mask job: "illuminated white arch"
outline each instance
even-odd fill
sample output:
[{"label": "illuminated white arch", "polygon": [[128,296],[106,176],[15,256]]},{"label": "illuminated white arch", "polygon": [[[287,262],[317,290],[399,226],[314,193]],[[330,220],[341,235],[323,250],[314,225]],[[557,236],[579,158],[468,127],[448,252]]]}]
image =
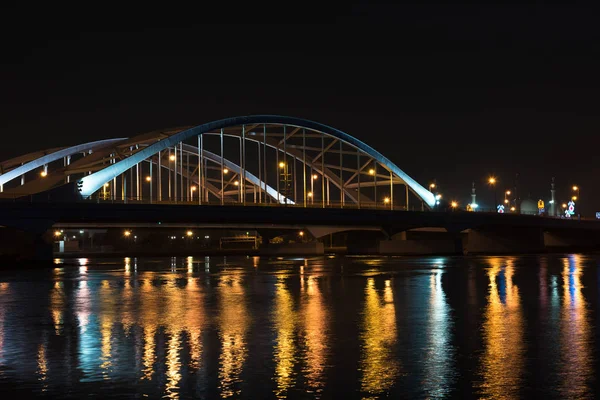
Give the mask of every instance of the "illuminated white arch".
[{"label": "illuminated white arch", "polygon": [[61,149],[50,153],[41,157],[36,158],[16,168],[10,170],[0,176],[0,185],[3,185],[12,180],[19,177],[24,174],[65,157],[71,156],[78,153],[93,151],[109,146],[124,140],[124,138],[119,138],[115,139],[109,139],[91,142]]},{"label": "illuminated white arch", "polygon": [[387,158],[363,142],[339,130],[319,123],[298,118],[269,115],[259,115],[223,119],[183,130],[148,146],[132,155],[90,175],[84,177],[79,181],[81,185],[80,192],[85,199],[90,196],[105,184],[139,163],[163,150],[172,147],[181,142],[218,129],[239,126],[249,124],[278,124],[308,129],[328,135],[344,142],[362,151],[387,168],[398,177],[426,204],[432,208],[435,204],[435,199],[433,194],[414,180]]}]

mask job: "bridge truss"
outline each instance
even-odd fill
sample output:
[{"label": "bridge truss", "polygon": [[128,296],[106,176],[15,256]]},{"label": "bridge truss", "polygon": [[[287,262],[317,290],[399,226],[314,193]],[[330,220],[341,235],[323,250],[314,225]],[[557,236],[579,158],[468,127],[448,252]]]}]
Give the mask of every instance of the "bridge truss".
[{"label": "bridge truss", "polygon": [[197,126],[151,132],[129,138],[110,139],[28,154],[0,163],[0,197],[14,198],[49,192],[64,185],[77,185],[80,198],[100,202],[129,202],[193,204],[285,205],[306,207],[373,208],[401,210],[431,208],[435,205],[434,195],[414,180],[383,155],[359,140],[341,131],[315,122],[289,117],[264,115],[224,119]]}]

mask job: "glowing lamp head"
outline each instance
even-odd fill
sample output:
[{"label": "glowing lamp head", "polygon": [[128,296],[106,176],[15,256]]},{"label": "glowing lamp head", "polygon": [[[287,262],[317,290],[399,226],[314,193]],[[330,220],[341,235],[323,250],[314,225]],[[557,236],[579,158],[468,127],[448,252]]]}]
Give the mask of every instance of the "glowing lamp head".
[{"label": "glowing lamp head", "polygon": [[508,204],[509,202],[508,198],[507,200],[506,198],[504,201],[505,204]]},{"label": "glowing lamp head", "polygon": [[149,176],[148,176],[145,178],[147,182],[151,182],[152,178]]},{"label": "glowing lamp head", "polygon": [[172,155],[169,157],[170,161],[175,161],[176,157],[175,155]]},{"label": "glowing lamp head", "polygon": [[390,198],[389,197],[385,197],[384,199],[384,203],[387,204],[391,203],[390,202]]},{"label": "glowing lamp head", "polygon": [[459,204],[455,201],[453,201],[452,200],[451,205],[452,208],[456,208],[458,205]]},{"label": "glowing lamp head", "polygon": [[55,231],[54,234],[55,237],[57,237],[61,236],[61,232],[59,231]]},{"label": "glowing lamp head", "polygon": [[435,199],[439,201],[441,198],[442,197],[441,194],[437,194],[435,197]]},{"label": "glowing lamp head", "polygon": [[494,185],[496,183],[496,179],[495,177],[491,177],[488,179],[488,183],[492,185]]},{"label": "glowing lamp head", "polygon": [[314,174],[313,176],[312,174],[312,179],[315,180],[319,179],[318,178],[318,175]]},{"label": "glowing lamp head", "polygon": [[433,189],[437,186],[436,185],[435,183],[431,183],[429,186],[430,189]]},{"label": "glowing lamp head", "polygon": [[307,197],[312,198],[313,197],[313,193],[312,192],[308,192],[307,195]]},{"label": "glowing lamp head", "polygon": [[567,206],[566,202],[565,204],[564,202],[562,205],[562,208],[566,208]]},{"label": "glowing lamp head", "polygon": [[197,190],[197,187],[195,186],[193,186],[189,189],[193,192]]},{"label": "glowing lamp head", "polygon": [[506,195],[511,195],[511,191],[509,190],[507,190],[506,193]]},{"label": "glowing lamp head", "polygon": [[510,208],[511,209],[509,210],[514,212],[516,209],[514,206]]},{"label": "glowing lamp head", "polygon": [[109,183],[105,183],[104,186],[104,187],[108,188],[109,187]]},{"label": "glowing lamp head", "polygon": [[299,234],[299,236],[304,236],[304,232],[302,231],[300,231]]},{"label": "glowing lamp head", "polygon": [[47,172],[44,170],[45,171],[41,171],[40,175],[42,176],[40,177],[45,177],[47,176]]},{"label": "glowing lamp head", "polygon": [[193,236],[193,231],[189,230],[186,232],[187,237],[188,236],[189,237]]},{"label": "glowing lamp head", "polygon": [[125,232],[124,230],[124,235],[125,237],[129,237],[131,235],[131,231],[127,230]]},{"label": "glowing lamp head", "polygon": [[369,169],[369,175],[374,175],[375,174],[375,170],[373,169]]},{"label": "glowing lamp head", "polygon": [[573,191],[578,191],[579,190],[578,186],[574,185],[576,186],[573,186],[572,190],[573,188]]},{"label": "glowing lamp head", "polygon": [[572,200],[575,201],[577,200],[577,196],[572,196]]},{"label": "glowing lamp head", "polygon": [[223,174],[228,174],[229,170],[226,168],[223,169]]},{"label": "glowing lamp head", "polygon": [[284,168],[285,167],[285,163],[283,162],[279,162],[279,168]]},{"label": "glowing lamp head", "polygon": [[235,180],[237,181],[234,181],[234,185],[237,186],[239,186],[239,181]]}]

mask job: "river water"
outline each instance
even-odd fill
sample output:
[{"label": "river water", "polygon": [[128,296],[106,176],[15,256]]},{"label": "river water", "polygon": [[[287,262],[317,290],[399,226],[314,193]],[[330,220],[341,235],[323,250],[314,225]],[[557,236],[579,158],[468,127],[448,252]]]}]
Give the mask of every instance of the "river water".
[{"label": "river water", "polygon": [[598,330],[600,290],[600,257],[582,255],[546,255],[542,256],[423,258],[335,257],[269,259],[256,257],[56,260],[55,269],[0,272],[0,391],[7,395],[56,398],[229,398],[487,398],[592,398],[596,395],[599,353]]}]

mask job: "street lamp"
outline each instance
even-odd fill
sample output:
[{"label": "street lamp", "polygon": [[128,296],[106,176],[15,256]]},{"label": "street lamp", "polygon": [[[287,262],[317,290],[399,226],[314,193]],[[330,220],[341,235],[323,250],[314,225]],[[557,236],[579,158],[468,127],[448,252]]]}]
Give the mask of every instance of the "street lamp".
[{"label": "street lamp", "polygon": [[190,187],[190,195],[191,201],[195,200],[193,198],[193,194],[197,189],[197,188],[195,185]]},{"label": "street lamp", "polygon": [[129,237],[131,235],[131,231],[127,230],[124,231],[124,236],[127,237]]},{"label": "street lamp", "polygon": [[491,186],[494,193],[494,203],[493,210],[495,210],[497,206],[497,196],[495,188],[495,185],[497,181],[495,177],[491,176],[493,177],[489,177],[488,182],[490,186]]},{"label": "street lamp", "polygon": [[458,203],[456,201],[452,201],[451,203],[451,207],[454,209],[456,209],[458,207]]},{"label": "street lamp", "polygon": [[223,169],[223,174],[228,174],[229,170],[226,168]]},{"label": "street lamp", "polygon": [[[572,200],[574,201],[577,200],[580,196],[580,189],[578,185],[574,185],[572,188],[573,191],[576,192],[576,196],[573,196]],[[579,204],[579,209],[581,209],[581,204]],[[578,214],[580,214],[579,212]]]},{"label": "street lamp", "polygon": [[285,164],[283,161],[279,163],[279,168],[282,168],[282,170],[285,166]]},{"label": "street lamp", "polygon": [[375,170],[371,168],[372,169],[369,169],[368,173],[370,174],[368,175],[373,175],[375,174]]},{"label": "street lamp", "polygon": [[169,157],[170,161],[175,161],[176,160],[176,156],[174,155],[172,155]]},{"label": "street lamp", "polygon": [[384,200],[384,204],[388,204],[390,203],[390,199],[389,197],[385,197]]},{"label": "street lamp", "polygon": [[47,171],[43,170],[43,172],[42,170],[40,174],[41,176],[42,177],[46,177],[47,175]]},{"label": "street lamp", "polygon": [[186,232],[186,236],[190,237],[193,236],[193,231],[189,230]]},{"label": "street lamp", "polygon": [[151,182],[152,178],[150,176],[146,176],[145,180],[147,181],[145,182]]},{"label": "street lamp", "polygon": [[432,189],[435,189],[436,185],[435,183],[432,183],[430,184],[429,185],[430,192]]}]

